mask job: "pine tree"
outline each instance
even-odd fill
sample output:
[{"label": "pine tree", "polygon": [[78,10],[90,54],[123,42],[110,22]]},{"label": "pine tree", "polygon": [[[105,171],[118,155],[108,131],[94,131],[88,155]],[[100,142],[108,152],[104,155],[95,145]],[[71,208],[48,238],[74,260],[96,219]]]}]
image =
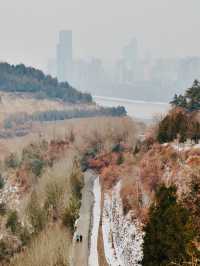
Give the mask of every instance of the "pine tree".
[{"label": "pine tree", "polygon": [[143,266],[165,266],[172,262],[180,262],[188,260],[188,248],[195,235],[195,233],[192,225],[189,211],[177,202],[176,187],[172,186],[167,189],[163,184],[156,193],[156,198],[155,203],[151,207],[149,216],[149,221],[145,228],[145,234],[143,247],[144,255],[142,263]]},{"label": "pine tree", "polygon": [[181,107],[187,109],[185,110],[192,112],[190,111],[200,110],[200,82],[197,80],[196,79],[193,83],[192,87],[187,89],[184,95],[179,95],[178,97],[176,93],[173,99],[170,103],[173,106]]}]

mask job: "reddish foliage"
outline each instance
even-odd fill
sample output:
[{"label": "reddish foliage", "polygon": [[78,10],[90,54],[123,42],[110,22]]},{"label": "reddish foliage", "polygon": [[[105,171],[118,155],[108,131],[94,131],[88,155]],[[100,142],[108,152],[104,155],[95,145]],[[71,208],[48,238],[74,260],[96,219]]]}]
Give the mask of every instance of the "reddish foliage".
[{"label": "reddish foliage", "polygon": [[134,211],[138,210],[139,206],[138,196],[139,198],[139,196],[137,184],[136,182],[132,182],[132,183],[129,182],[124,185],[121,190],[121,196],[123,203],[123,207],[125,215],[128,211],[134,209]]},{"label": "reddish foliage", "polygon": [[167,170],[167,168],[174,171],[177,166],[177,161],[178,155],[176,151],[170,146],[164,146],[159,144],[155,144],[143,157],[140,163],[140,175],[142,183],[144,183],[147,188],[148,186],[150,191],[151,191],[155,190],[156,186],[162,181],[163,182],[162,178]]},{"label": "reddish foliage", "polygon": [[187,164],[191,167],[199,166],[200,164],[200,156],[195,155],[197,156],[193,155],[195,156],[190,156],[187,160]]},{"label": "reddish foliage", "polygon": [[119,167],[119,166],[114,165],[110,165],[110,166],[103,168],[101,172],[101,177],[103,178],[104,186],[108,188],[110,188],[114,185],[116,184],[120,177],[121,173]]},{"label": "reddish foliage", "polygon": [[[130,169],[132,166],[129,162],[130,153],[128,152],[122,152],[118,153],[116,152],[112,152],[108,154],[102,154],[96,157],[97,158],[89,159],[88,162],[89,168],[96,170],[101,176],[103,180],[103,183],[106,188],[109,188],[113,186],[118,181],[120,177],[125,175]],[[121,155],[124,158],[126,158],[125,163],[123,163],[119,164],[118,161]]]},{"label": "reddish foliage", "polygon": [[[31,144],[27,147],[26,148],[26,153],[34,154],[36,153],[37,154],[36,158],[37,158],[44,162],[44,165],[47,165],[52,166],[55,161],[61,158],[66,151],[69,147],[70,144],[68,140],[54,140],[49,143],[46,143],[45,149],[42,145]],[[31,169],[30,162],[28,159],[23,159],[19,167],[16,172],[16,181],[24,190],[28,190],[32,184],[34,175]]]}]

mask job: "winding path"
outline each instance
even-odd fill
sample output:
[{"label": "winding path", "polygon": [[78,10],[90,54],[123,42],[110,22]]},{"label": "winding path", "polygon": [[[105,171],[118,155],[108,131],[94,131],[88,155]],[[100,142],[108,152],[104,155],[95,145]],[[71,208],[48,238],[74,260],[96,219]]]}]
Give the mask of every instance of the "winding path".
[{"label": "winding path", "polygon": [[94,182],[93,189],[94,200],[92,217],[92,221],[91,228],[92,228],[90,236],[90,249],[88,265],[91,266],[99,266],[98,246],[98,238],[100,221],[101,213],[101,190],[100,186],[99,177],[97,177]]},{"label": "winding path", "polygon": [[[72,250],[71,266],[88,266],[89,250],[89,242],[91,226],[92,209],[94,200],[93,189],[94,179],[95,181],[96,177],[94,173],[90,171],[87,171],[84,176],[84,180],[85,184],[82,190],[82,199],[80,211],[80,217],[77,224],[77,229],[74,235]],[[75,241],[76,234],[80,234],[83,236],[83,240],[81,243]]]}]

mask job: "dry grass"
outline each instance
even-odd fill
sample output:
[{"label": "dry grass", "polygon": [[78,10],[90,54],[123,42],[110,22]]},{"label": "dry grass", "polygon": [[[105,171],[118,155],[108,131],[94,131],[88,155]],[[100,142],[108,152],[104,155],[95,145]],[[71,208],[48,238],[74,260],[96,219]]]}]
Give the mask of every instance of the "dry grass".
[{"label": "dry grass", "polygon": [[16,95],[5,93],[1,93],[2,97],[2,101],[0,105],[0,123],[2,122],[5,117],[11,114],[13,114],[25,112],[28,114],[32,114],[36,111],[57,110],[61,110],[64,108],[64,104],[60,102],[56,101],[46,100],[38,100],[28,97]]},{"label": "dry grass", "polygon": [[94,108],[95,104],[75,104],[65,103],[61,101],[52,100],[44,99],[35,99],[30,95],[26,94],[16,94],[16,95],[12,93],[1,92],[1,98],[2,100],[0,104],[0,124],[5,117],[11,114],[21,113],[26,112],[27,114],[31,114],[35,112],[39,112],[53,110],[73,110],[75,107],[80,108],[85,108],[90,109]]},{"label": "dry grass", "polygon": [[136,125],[131,118],[125,117],[123,118],[101,118],[93,119],[90,123],[82,124],[84,131],[84,135],[82,139],[83,143],[88,146],[86,147],[93,146],[96,144],[100,145],[100,149],[105,152],[110,152],[113,147],[113,145],[122,142],[126,143],[129,146],[133,146],[135,143],[138,130]]},{"label": "dry grass", "polygon": [[16,255],[10,264],[10,266],[68,266],[69,260],[70,246],[71,238],[69,232],[62,228],[58,224],[45,230],[33,240],[31,244],[22,254]]},{"label": "dry grass", "polygon": [[[50,207],[45,207],[48,208],[48,217],[45,221],[44,228],[37,236],[32,235],[32,238],[28,247],[17,255],[15,255],[10,266],[26,266],[41,266],[68,266],[67,262],[66,262],[69,256],[71,245],[71,237],[70,232],[66,232],[66,228],[64,229],[61,225],[63,212],[67,204],[71,194],[71,190],[69,178],[72,172],[74,158],[76,154],[75,150],[72,148],[63,155],[63,158],[55,162],[52,167],[47,167],[45,171],[35,184],[32,184],[31,190],[23,194],[20,200],[20,205],[18,209],[18,213],[21,220],[27,229],[28,227],[31,232],[35,230],[29,218],[27,211],[27,206],[30,206],[32,191],[36,192],[38,203],[38,208],[43,208],[48,203]],[[46,215],[47,208],[43,211]]]},{"label": "dry grass", "polygon": [[105,150],[110,150],[110,149],[114,143],[122,138],[125,140],[128,145],[133,146],[135,143],[138,130],[137,124],[131,119],[127,117],[120,118],[106,117],[99,117],[97,118],[91,118],[75,119],[63,121],[59,121],[47,123],[36,123],[33,128],[31,133],[23,137],[17,137],[9,139],[0,139],[0,159],[4,158],[11,152],[16,152],[20,153],[23,148],[32,142],[36,142],[42,139],[49,141],[53,139],[62,139],[69,135],[73,130],[75,137],[75,146],[78,152],[82,153],[93,144],[98,142],[102,143]]},{"label": "dry grass", "polygon": [[[72,149],[71,151],[68,151],[62,159],[54,163],[53,167],[48,167],[40,178],[36,184],[34,184],[28,194],[25,194],[21,200],[19,212],[21,217],[23,217],[24,224],[27,224],[26,210],[27,206],[30,201],[31,193],[29,193],[33,190],[37,192],[37,196],[39,197],[41,206],[43,206],[48,197],[56,197],[52,200],[56,201],[55,204],[57,205],[56,208],[58,210],[58,214],[60,217],[66,205],[71,194],[71,190],[70,183],[69,179],[72,172],[75,153]],[[56,191],[59,192],[59,195],[55,195]]]}]

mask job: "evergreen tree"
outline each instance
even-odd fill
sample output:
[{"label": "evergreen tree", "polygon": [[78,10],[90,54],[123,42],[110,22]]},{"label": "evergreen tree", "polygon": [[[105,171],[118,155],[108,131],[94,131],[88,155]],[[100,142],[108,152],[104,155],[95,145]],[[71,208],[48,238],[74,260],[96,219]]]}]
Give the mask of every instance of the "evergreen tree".
[{"label": "evergreen tree", "polygon": [[192,87],[186,90],[186,93],[183,95],[179,95],[178,97],[176,93],[174,97],[174,99],[169,103],[173,106],[176,106],[181,107],[187,109],[185,110],[192,112],[190,111],[200,110],[200,82],[197,80],[196,79],[193,83]]},{"label": "evergreen tree", "polygon": [[149,217],[149,221],[145,227],[145,234],[143,247],[144,255],[142,262],[142,266],[165,266],[172,262],[176,262],[180,263],[188,260],[188,249],[195,235],[195,233],[192,225],[189,211],[177,202],[176,187],[172,186],[168,188],[163,185],[156,191],[156,198],[155,203],[151,207]]},{"label": "evergreen tree", "polygon": [[[190,209],[192,216],[193,222],[194,220],[194,225],[197,231],[200,232],[200,169],[199,167],[195,168],[195,166],[192,170],[191,175],[191,181],[189,185],[189,188],[190,190],[188,194],[186,194],[186,196],[184,200],[184,203],[187,208]],[[200,234],[198,234],[198,240],[200,240]]]},{"label": "evergreen tree", "polygon": [[173,105],[177,106],[178,104],[178,96],[179,95],[175,94],[173,100],[169,103],[172,105]]},{"label": "evergreen tree", "polygon": [[159,124],[157,139],[160,143],[168,142],[172,141],[177,138],[178,135],[179,137],[179,141],[182,142],[186,141],[187,137],[189,137],[189,132],[188,134],[189,128],[188,123],[188,119],[186,114],[182,112],[175,112],[166,116]]}]

